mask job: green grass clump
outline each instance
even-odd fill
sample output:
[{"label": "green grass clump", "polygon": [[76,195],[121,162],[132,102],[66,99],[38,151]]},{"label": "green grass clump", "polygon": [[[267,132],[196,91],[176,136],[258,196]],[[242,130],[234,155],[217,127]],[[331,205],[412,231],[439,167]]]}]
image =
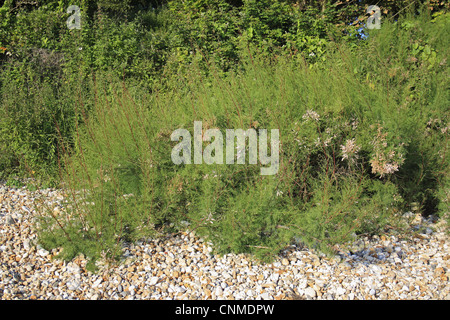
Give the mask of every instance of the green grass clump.
[{"label": "green grass clump", "polygon": [[[346,243],[355,234],[374,234],[382,232],[413,202],[419,202],[423,213],[445,215],[448,211],[449,161],[446,155],[448,144],[448,94],[446,90],[448,45],[440,40],[444,31],[438,23],[412,18],[405,18],[394,23],[384,22],[382,29],[371,32],[367,44],[357,49],[343,44],[330,44],[323,64],[311,66],[300,56],[280,56],[269,60],[254,53],[250,46],[242,51],[243,69],[224,76],[211,63],[208,77],[194,64],[164,91],[147,93],[140,88],[100,77],[96,78],[95,104],[89,114],[80,114],[75,130],[73,149],[61,142],[61,149],[73,150],[61,156],[61,176],[68,191],[71,207],[63,216],[45,219],[40,240],[50,246],[63,246],[68,258],[81,251],[95,259],[104,254],[117,257],[121,243],[182,230],[186,222],[201,235],[213,242],[217,252],[249,252],[266,261],[296,239],[327,253],[334,252],[335,245]],[[176,143],[169,138],[174,130],[185,127],[193,136],[194,121],[202,121],[204,130],[216,128],[225,135],[225,129],[278,129],[280,134],[280,165],[277,175],[260,176],[260,164],[221,165],[193,164],[174,165],[170,154]],[[428,49],[418,50],[422,38],[428,39]]]}]

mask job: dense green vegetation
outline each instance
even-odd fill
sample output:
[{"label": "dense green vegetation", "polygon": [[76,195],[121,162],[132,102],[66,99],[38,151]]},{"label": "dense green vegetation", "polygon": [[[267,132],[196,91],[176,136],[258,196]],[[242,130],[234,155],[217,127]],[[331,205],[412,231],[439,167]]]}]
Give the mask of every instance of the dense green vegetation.
[{"label": "dense green vegetation", "polygon": [[[398,217],[416,203],[423,214],[447,215],[449,200],[449,94],[448,87],[449,19],[448,6],[438,1],[379,1],[382,17],[380,30],[366,28],[368,3],[363,1],[201,0],[172,1],[104,0],[27,2],[7,0],[0,9],[0,95],[0,178],[33,177],[41,184],[66,187],[70,202],[63,216],[53,216],[51,207],[40,223],[41,242],[48,247],[63,246],[66,259],[82,252],[94,259],[103,254],[115,258],[119,243],[181,230],[187,226],[214,242],[217,252],[249,252],[267,260],[295,239],[331,254],[334,244],[344,243],[355,235],[385,232],[396,223]],[[225,135],[225,129],[278,129],[280,133],[280,166],[277,175],[260,176],[260,164],[220,165],[175,165],[171,158],[172,147],[171,132],[183,127],[193,133],[194,121],[202,121],[204,130],[216,128]],[[70,4],[81,8],[81,29],[69,29],[66,22],[71,14],[66,12]]]}]

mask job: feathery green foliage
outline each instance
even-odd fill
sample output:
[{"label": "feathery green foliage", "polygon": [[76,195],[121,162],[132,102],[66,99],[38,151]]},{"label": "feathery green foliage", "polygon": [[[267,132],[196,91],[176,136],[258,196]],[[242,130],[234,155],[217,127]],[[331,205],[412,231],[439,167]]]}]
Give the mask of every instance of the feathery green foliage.
[{"label": "feathery green foliage", "polygon": [[[39,176],[48,173],[60,181],[68,196],[65,211],[56,217],[49,209],[40,222],[40,242],[49,248],[62,246],[67,260],[82,251],[94,261],[102,256],[118,257],[121,243],[181,231],[187,226],[215,244],[216,252],[249,252],[266,261],[295,240],[328,253],[334,252],[336,244],[344,244],[355,235],[385,232],[413,202],[419,203],[422,213],[448,215],[449,170],[448,48],[448,13],[403,14],[382,20],[382,29],[365,30],[366,39],[347,21],[356,7],[329,6],[300,8],[287,1],[221,1],[218,7],[210,1],[170,2],[153,10],[137,10],[135,1],[127,1],[127,14],[120,14],[115,2],[102,1],[96,8],[84,11],[91,17],[81,30],[68,30],[57,23],[58,17],[66,17],[63,8],[43,7],[19,18],[24,29],[0,33],[11,45],[13,56],[2,65],[0,124],[0,169],[5,173],[31,172]],[[202,121],[203,129],[219,129],[224,136],[227,129],[278,129],[280,134],[280,166],[277,175],[260,176],[260,164],[174,164],[170,156],[176,142],[170,140],[173,130],[185,128],[193,135],[194,121]],[[27,26],[46,17],[54,28],[37,30],[35,39],[24,37]],[[345,25],[333,21],[341,16]]]}]

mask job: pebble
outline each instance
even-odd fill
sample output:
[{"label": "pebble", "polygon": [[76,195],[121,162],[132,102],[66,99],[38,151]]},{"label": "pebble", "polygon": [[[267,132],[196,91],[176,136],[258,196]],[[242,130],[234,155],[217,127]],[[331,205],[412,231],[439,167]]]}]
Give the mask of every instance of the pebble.
[{"label": "pebble", "polygon": [[335,257],[327,257],[311,248],[298,244],[285,249],[273,263],[259,265],[250,256],[243,254],[212,255],[212,244],[196,236],[194,232],[180,234],[162,239],[148,239],[139,243],[124,245],[122,264],[116,265],[109,264],[105,261],[99,263],[99,272],[94,274],[86,270],[87,259],[81,254],[71,261],[62,261],[52,258],[60,251],[56,250],[49,251],[39,245],[34,229],[34,224],[37,213],[34,205],[37,199],[44,199],[47,206],[60,216],[64,215],[64,196],[62,190],[48,189],[29,191],[24,187],[19,189],[0,184],[0,300],[31,299],[35,300],[62,299],[109,299],[113,300],[146,299],[335,299],[351,300],[382,299],[450,300],[450,245],[448,233],[440,226],[444,221],[434,218],[424,219],[415,215],[405,215],[414,222],[411,227],[418,228],[417,237],[406,240],[391,235],[369,238],[360,237],[347,247],[338,247],[340,253]]},{"label": "pebble", "polygon": [[156,285],[159,279],[158,277],[151,277],[149,283],[149,285]]},{"label": "pebble", "polygon": [[311,299],[315,298],[316,296],[316,292],[313,287],[309,287],[305,289],[304,293],[306,297],[306,298]]}]

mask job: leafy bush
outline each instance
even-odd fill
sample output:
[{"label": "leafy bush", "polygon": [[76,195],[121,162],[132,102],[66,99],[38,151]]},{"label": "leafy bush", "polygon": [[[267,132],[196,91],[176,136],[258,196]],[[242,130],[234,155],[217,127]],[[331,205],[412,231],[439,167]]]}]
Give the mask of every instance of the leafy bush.
[{"label": "leafy bush", "polygon": [[[122,242],[179,231],[187,226],[215,243],[217,252],[250,252],[265,260],[296,239],[326,252],[333,252],[335,245],[351,239],[354,234],[383,232],[413,202],[419,203],[423,213],[445,215],[448,211],[449,170],[448,143],[448,31],[448,13],[439,12],[431,16],[422,7],[420,15],[398,15],[400,8],[390,1],[379,3],[383,10],[394,15],[383,17],[382,29],[360,31],[367,18],[363,5],[306,1],[295,4],[289,1],[167,1],[167,7],[156,1],[148,3],[156,9],[139,10],[139,1],[126,1],[122,11],[118,1],[82,1],[82,30],[67,30],[66,1],[46,1],[37,6],[20,5],[14,8],[10,0],[1,8],[0,59],[2,69],[0,119],[0,169],[3,173],[60,174],[61,185],[69,195],[66,210],[58,216],[50,212],[40,222],[40,240],[47,247],[62,246],[67,259],[82,251],[94,260],[101,256],[116,257]],[[193,135],[193,121],[202,121],[203,130],[216,128],[224,135],[227,129],[279,129],[281,141],[278,174],[271,176],[260,175],[260,164],[218,165],[175,165],[171,158],[172,147],[171,132],[184,127]]]},{"label": "leafy bush", "polygon": [[[209,75],[206,79],[199,66],[193,67],[182,76],[172,91],[147,95],[135,87],[130,93],[126,88],[106,83],[98,84],[98,88],[113,87],[106,96],[99,92],[93,115],[86,128],[78,133],[76,157],[67,158],[66,184],[75,195],[80,190],[88,190],[79,201],[75,201],[63,227],[70,236],[42,237],[49,243],[72,236],[81,237],[99,252],[114,252],[120,243],[183,229],[187,224],[216,245],[217,252],[250,252],[263,259],[268,259],[295,239],[329,253],[333,252],[334,245],[345,243],[355,234],[372,234],[382,232],[387,225],[395,224],[399,215],[414,201],[421,202],[425,213],[447,213],[448,162],[445,153],[448,140],[447,96],[442,95],[446,73],[445,65],[436,64],[430,70],[428,62],[414,66],[408,64],[408,54],[414,54],[414,41],[409,32],[399,27],[400,22],[384,25],[385,30],[370,36],[369,45],[360,51],[340,45],[329,51],[321,67],[313,68],[297,58],[288,56],[270,60],[251,51],[241,53],[245,62],[245,71],[232,72],[224,79],[212,63]],[[238,165],[174,165],[170,157],[174,144],[170,137],[174,129],[185,128],[193,134],[193,121],[202,121],[204,130],[217,127],[224,135],[226,129],[279,129],[281,139],[279,172],[272,176],[261,176],[258,165],[247,163]],[[434,43],[429,44],[436,52],[436,61],[444,61],[446,49]],[[418,89],[404,91],[405,83],[415,83]]]}]

